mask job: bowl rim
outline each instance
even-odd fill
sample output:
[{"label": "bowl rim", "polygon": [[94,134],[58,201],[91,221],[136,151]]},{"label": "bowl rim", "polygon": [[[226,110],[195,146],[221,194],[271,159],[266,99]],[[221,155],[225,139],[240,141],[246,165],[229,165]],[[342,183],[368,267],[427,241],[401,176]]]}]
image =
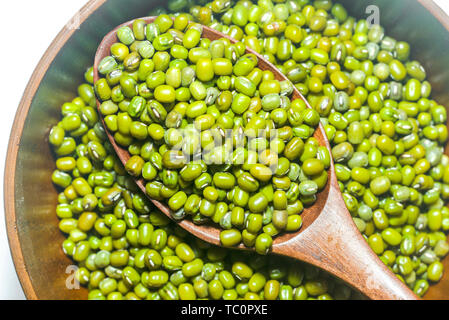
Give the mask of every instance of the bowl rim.
[{"label": "bowl rim", "polygon": [[[9,245],[15,269],[24,292],[27,299],[36,300],[40,299],[37,295],[30,276],[27,270],[26,264],[19,238],[15,208],[15,173],[19,148],[23,132],[25,122],[35,95],[43,79],[52,63],[62,48],[77,30],[91,14],[100,8],[107,0],[90,0],[74,15],[71,21],[75,23],[70,26],[65,25],[49,46],[40,60],[31,77],[24,91],[23,95],[16,112],[9,140],[4,170],[4,203],[6,226]],[[445,29],[449,32],[449,16],[432,0],[415,0],[426,10],[436,18]]]}]

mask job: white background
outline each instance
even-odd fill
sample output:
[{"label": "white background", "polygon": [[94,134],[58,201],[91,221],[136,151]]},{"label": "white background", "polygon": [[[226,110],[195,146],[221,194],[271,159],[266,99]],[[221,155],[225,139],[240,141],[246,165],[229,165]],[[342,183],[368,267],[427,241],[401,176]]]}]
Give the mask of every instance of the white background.
[{"label": "white background", "polygon": [[[0,29],[3,34],[0,52],[0,60],[2,64],[2,73],[0,77],[0,90],[2,98],[0,104],[0,299],[25,299],[24,295],[17,278],[12,261],[7,240],[4,217],[3,194],[3,173],[7,147],[10,131],[16,110],[24,90],[33,71],[45,51],[57,34],[79,9],[85,4],[88,0],[72,0],[68,1],[54,0],[15,0],[13,1],[3,1],[0,10]],[[449,0],[435,0],[442,8],[449,12]]]}]

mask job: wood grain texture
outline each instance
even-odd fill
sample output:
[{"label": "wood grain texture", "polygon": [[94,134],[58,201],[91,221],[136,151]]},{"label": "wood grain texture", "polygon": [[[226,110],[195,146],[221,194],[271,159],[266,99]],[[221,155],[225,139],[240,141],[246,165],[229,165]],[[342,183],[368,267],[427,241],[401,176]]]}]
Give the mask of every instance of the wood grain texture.
[{"label": "wood grain texture", "polygon": [[[395,299],[414,300],[418,297],[394,275],[372,251],[356,227],[346,206],[338,186],[333,160],[331,162],[328,185],[317,197],[316,203],[302,212],[303,225],[299,232],[293,233],[283,233],[275,238],[272,249],[273,253],[297,259],[314,265],[345,281],[371,299],[379,299],[386,300]],[[176,222],[188,232],[205,241],[220,246],[220,229],[212,224],[196,225],[189,218]],[[117,30],[124,26],[132,27],[134,19],[121,25],[107,34],[101,43],[95,56],[94,69],[94,81],[99,81],[98,65],[105,57],[109,56],[111,46],[118,41],[117,36]],[[97,106],[109,139],[121,162],[125,165],[131,156],[127,149],[117,145],[113,136],[104,123],[104,119],[101,115],[100,103],[97,99]],[[246,48],[247,54],[255,54],[258,58],[258,67],[262,70],[271,70],[278,81],[289,80],[278,69],[253,50]],[[224,34],[203,25],[202,37],[212,40],[226,38],[235,44],[235,40]],[[322,125],[320,124],[314,135],[320,145],[326,147],[331,154],[331,148]],[[162,202],[150,199],[165,215],[172,219],[172,215],[169,208]],[[291,100],[302,99],[308,108],[312,108],[307,101],[295,87]],[[137,186],[146,194],[145,183],[144,179],[136,179]],[[157,17],[143,17],[146,23],[152,23]],[[240,243],[239,249],[246,250],[253,250]]]},{"label": "wood grain texture", "polygon": [[[49,178],[54,168],[48,160],[51,156],[47,142],[42,138],[48,133],[48,129],[58,121],[59,111],[56,107],[73,97],[73,89],[82,79],[83,68],[88,66],[102,37],[115,26],[125,21],[145,14],[152,5],[163,0],[142,1],[138,0],[91,0],[78,14],[80,29],[63,29],[47,50],[31,78],[18,108],[9,143],[4,182],[5,212],[9,242],[17,272],[27,298],[32,299],[86,299],[87,289],[68,291],[64,285],[65,276],[64,269],[71,262],[60,249],[60,244],[64,236],[59,232],[54,211],[57,193]],[[433,87],[433,98],[449,107],[449,56],[445,53],[449,52],[449,18],[430,0],[341,0],[352,15],[361,18],[365,17],[365,8],[370,4],[380,5],[381,13],[381,24],[386,27],[387,34],[410,43],[412,47],[412,57],[422,62],[428,71],[428,78]],[[337,269],[343,268],[343,260],[352,257],[343,250],[361,250],[356,241],[346,246],[333,241],[335,235],[320,231],[324,245],[328,244],[340,251],[334,255],[342,260],[333,267]],[[449,299],[449,258],[444,258],[446,271],[441,282],[431,287],[424,299]],[[314,226],[323,223],[319,220],[327,216],[327,223],[340,224],[340,219],[330,203],[325,212],[315,219],[313,224],[303,229],[299,236],[317,232]],[[302,255],[304,251],[316,250],[318,244],[302,242],[300,247],[294,249],[292,254]],[[328,260],[330,256],[309,256],[311,260]],[[369,281],[370,273],[355,276]],[[408,11],[407,18],[402,19],[404,10]],[[296,240],[284,238],[284,244]],[[276,246],[276,250],[286,250],[281,246]],[[34,161],[24,161],[32,156]],[[347,232],[343,229],[337,232]]]}]

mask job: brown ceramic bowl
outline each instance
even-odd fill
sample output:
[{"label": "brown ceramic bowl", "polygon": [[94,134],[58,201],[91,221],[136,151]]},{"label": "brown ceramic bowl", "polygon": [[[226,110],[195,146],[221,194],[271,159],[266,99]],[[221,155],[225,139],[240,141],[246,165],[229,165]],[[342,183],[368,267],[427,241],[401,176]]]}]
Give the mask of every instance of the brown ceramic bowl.
[{"label": "brown ceramic bowl", "polygon": [[[59,119],[59,109],[63,102],[75,98],[74,90],[82,82],[84,70],[92,64],[96,48],[106,34],[117,25],[137,17],[146,16],[153,6],[163,1],[159,0],[92,0],[74,17],[72,26],[64,28],[50,46],[37,67],[28,85],[17,112],[9,144],[5,173],[4,190],[7,228],[11,250],[17,272],[27,298],[32,299],[87,299],[87,289],[71,290],[66,288],[67,267],[74,263],[62,253],[61,244],[65,238],[58,228],[58,220],[55,214],[55,207],[57,203],[57,193],[51,181],[51,176],[54,166],[47,138],[49,130]],[[360,18],[368,16],[365,12],[368,5],[375,4],[380,8],[381,23],[386,29],[388,34],[398,39],[408,41],[412,47],[412,57],[422,62],[428,71],[428,77],[433,87],[433,97],[440,103],[449,107],[449,18],[431,0],[341,0],[353,16]],[[430,289],[425,298],[430,299],[449,299],[449,257],[444,260],[446,272],[441,282]]]}]

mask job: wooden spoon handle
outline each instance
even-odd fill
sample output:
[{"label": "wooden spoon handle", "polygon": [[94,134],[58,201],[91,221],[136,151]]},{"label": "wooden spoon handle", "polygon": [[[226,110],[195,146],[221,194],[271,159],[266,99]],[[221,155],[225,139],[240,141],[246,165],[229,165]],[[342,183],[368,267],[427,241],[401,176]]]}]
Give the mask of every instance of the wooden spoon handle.
[{"label": "wooden spoon handle", "polygon": [[414,300],[419,299],[406,285],[397,278],[377,256],[371,249],[355,225],[347,209],[337,183],[336,178],[333,174],[330,178],[331,185],[327,202],[320,216],[303,232],[296,237],[273,248],[276,253],[296,258],[319,267],[338,277],[371,299],[382,300]]}]

